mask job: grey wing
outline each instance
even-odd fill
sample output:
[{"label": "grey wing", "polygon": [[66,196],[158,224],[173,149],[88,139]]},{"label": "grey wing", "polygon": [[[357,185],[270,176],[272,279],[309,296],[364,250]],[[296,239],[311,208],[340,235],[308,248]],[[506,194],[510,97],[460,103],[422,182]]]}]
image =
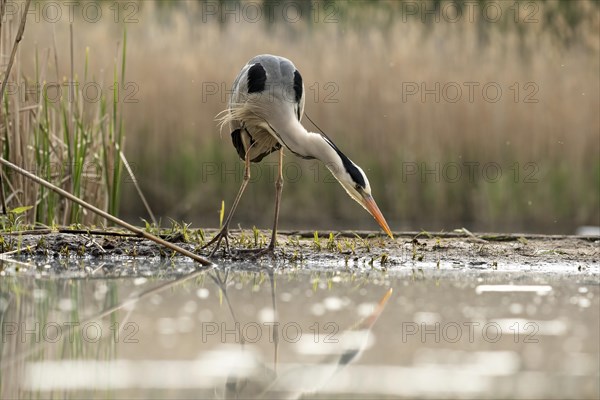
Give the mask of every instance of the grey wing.
[{"label": "grey wing", "polygon": [[267,55],[260,55],[250,60],[242,69],[234,81],[229,106],[228,121],[230,126],[233,144],[237,151],[240,158],[244,159],[248,151],[251,162],[258,162],[267,155],[280,149],[283,143],[275,132],[270,128],[270,121],[274,119],[287,118],[291,110],[294,119],[301,120],[304,110],[304,87],[301,75],[290,61],[282,57]]},{"label": "grey wing", "polygon": [[228,107],[229,111],[229,123],[231,131],[232,142],[240,158],[244,160],[248,152],[251,162],[260,162],[265,156],[278,149],[276,140],[269,140],[269,137],[260,136],[260,145],[257,145],[255,138],[259,136],[254,129],[256,117],[250,104],[251,94],[262,91],[257,89],[257,82],[254,78],[261,67],[259,63],[249,62],[242,69],[234,81],[231,96]]},{"label": "grey wing", "polygon": [[[245,159],[247,145],[245,145],[245,141],[249,146],[251,139],[246,133],[242,131],[242,122],[236,118],[228,118],[231,134],[232,142],[239,156],[242,160]],[[251,67],[248,63],[240,72],[235,79],[233,83],[231,97],[228,106],[230,116],[233,109],[243,102],[241,93],[247,93],[247,70]]]}]

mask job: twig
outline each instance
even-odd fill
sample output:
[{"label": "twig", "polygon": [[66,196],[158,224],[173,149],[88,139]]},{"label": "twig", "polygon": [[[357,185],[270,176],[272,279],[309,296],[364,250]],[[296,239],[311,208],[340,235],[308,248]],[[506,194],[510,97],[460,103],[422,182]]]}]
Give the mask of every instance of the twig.
[{"label": "twig", "polygon": [[102,263],[101,265],[94,269],[91,273],[92,276],[94,274],[106,265],[106,263]]},{"label": "twig", "polygon": [[135,188],[151,219],[154,225],[157,225],[157,221],[142,191],[138,184],[138,182],[123,152],[122,152],[118,143],[115,143],[115,146],[126,169],[131,178]]},{"label": "twig", "polygon": [[[58,233],[78,235],[109,236],[123,238],[137,238],[141,237],[139,234],[135,233],[120,231],[115,231],[96,229],[76,229],[61,227],[53,229],[47,228],[23,230],[8,232],[0,232],[1,235],[8,236],[40,235],[47,235],[55,232]],[[159,234],[154,236],[164,239],[167,239],[173,236],[172,234]]]},{"label": "twig", "polygon": [[471,232],[467,229],[463,227],[462,228],[453,230],[457,233],[466,235],[466,236],[471,238],[476,241],[484,243],[487,243],[487,241],[478,237],[477,237]]},{"label": "twig", "polygon": [[[22,38],[24,31],[29,7],[32,0],[27,0],[23,12],[19,28],[11,53],[8,65],[4,75],[0,89],[0,120],[2,116],[2,103],[7,84],[15,57],[18,46]],[[3,183],[2,180],[2,172],[0,169],[0,199],[2,207],[2,212],[5,216],[7,211],[6,206]],[[0,20],[4,17],[5,9],[5,3],[3,0],[0,6]],[[8,123],[6,123],[7,127]]]},{"label": "twig", "polygon": [[2,82],[2,85],[0,89],[0,100],[4,98],[4,94],[6,89],[6,85],[13,65],[17,49],[19,44],[22,39],[26,23],[27,15],[31,0],[27,0],[25,6],[18,31],[15,40],[5,74],[5,78]]},{"label": "twig", "polygon": [[1,45],[2,29],[2,22],[4,19],[6,7],[6,0],[0,0],[0,43]]},{"label": "twig", "polygon": [[0,163],[10,168],[16,172],[22,175],[70,200],[110,221],[123,227],[135,233],[192,259],[198,262],[204,266],[211,267],[216,266],[211,261],[194,253],[175,245],[160,238],[150,234],[141,229],[130,224],[92,205],[76,197],[62,189],[27,171],[1,157],[0,158]]},{"label": "twig", "polygon": [[[8,232],[3,232],[0,234],[7,236],[41,235],[45,235],[50,234],[54,232],[78,235],[112,236],[121,237],[139,237],[139,235],[135,233],[114,231],[82,229],[60,228],[56,229],[44,228],[42,229],[34,229],[18,231]],[[159,237],[163,237],[160,234]]]}]

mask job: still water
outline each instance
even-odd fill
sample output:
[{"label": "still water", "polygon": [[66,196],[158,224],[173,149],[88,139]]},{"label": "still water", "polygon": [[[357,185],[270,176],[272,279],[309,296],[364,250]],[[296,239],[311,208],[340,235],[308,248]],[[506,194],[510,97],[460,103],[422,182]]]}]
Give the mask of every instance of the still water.
[{"label": "still water", "polygon": [[100,267],[92,266],[84,278],[52,274],[50,266],[24,272],[16,265],[4,262],[0,279],[1,361],[0,390],[1,398],[320,398],[598,398],[600,394],[600,294],[597,270],[568,275],[555,272],[466,270],[400,267],[393,271],[313,270],[232,264],[228,269],[183,273],[191,265],[153,265],[151,270],[163,272],[108,279],[95,273]]}]

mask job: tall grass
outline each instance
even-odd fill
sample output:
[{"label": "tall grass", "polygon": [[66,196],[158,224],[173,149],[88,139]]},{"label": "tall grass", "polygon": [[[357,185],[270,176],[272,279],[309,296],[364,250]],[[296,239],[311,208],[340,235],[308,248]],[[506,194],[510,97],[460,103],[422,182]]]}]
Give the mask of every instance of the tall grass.
[{"label": "tall grass", "polygon": [[[6,65],[1,65],[2,79],[8,81],[8,88],[2,103],[3,111],[0,125],[2,157],[30,171],[80,198],[105,210],[114,215],[118,214],[123,165],[121,152],[124,142],[124,128],[118,96],[125,72],[126,34],[121,41],[113,42],[120,51],[114,58],[113,97],[100,93],[96,102],[88,102],[90,88],[101,87],[90,67],[90,48],[80,52],[73,49],[78,36],[73,24],[65,26],[68,39],[57,46],[53,26],[47,23],[30,23],[26,30],[32,25],[45,35],[52,38],[52,45],[42,48],[35,46],[19,52],[10,75],[6,76]],[[3,170],[2,175],[8,211],[21,207],[32,207],[26,219],[29,224],[62,225],[77,223],[91,224],[100,222],[98,218],[43,187],[38,186],[7,170]],[[15,15],[4,15],[0,53],[4,55],[11,51],[15,34],[14,29],[19,23]],[[66,54],[66,62],[59,64],[59,53]],[[75,67],[77,57],[83,60],[81,69]],[[3,227],[9,220],[3,219]]]},{"label": "tall grass", "polygon": [[[523,2],[515,12],[513,2],[491,2],[502,7],[503,19],[491,22],[476,11],[471,22],[466,16],[454,23],[406,14],[401,2],[318,2],[321,11],[317,19],[251,21],[240,12],[223,22],[205,12],[202,2],[178,2],[171,7],[161,2],[138,2],[135,17],[139,22],[128,24],[127,83],[136,84],[123,102],[122,115],[128,126],[128,156],[146,194],[160,216],[194,221],[194,226],[218,226],[221,199],[231,202],[241,182],[242,168],[226,131],[220,135],[213,117],[226,107],[227,91],[242,65],[255,54],[274,53],[290,58],[301,71],[305,84],[307,113],[369,177],[377,201],[393,229],[451,229],[464,226],[471,230],[518,230],[567,233],[584,224],[600,224],[600,153],[599,149],[600,65],[600,14],[597,2]],[[280,217],[282,228],[376,228],[371,218],[357,207],[317,162],[300,161],[288,153],[286,160],[288,167]],[[253,180],[242,201],[235,220],[245,226],[270,226],[272,213],[274,159],[267,158],[253,170]],[[121,26],[105,20],[84,26],[74,44],[77,55],[86,44],[97,50],[96,60],[112,59],[110,47],[103,44],[120,38]],[[462,98],[454,103],[442,96],[437,103],[432,95],[405,96],[407,83],[434,89],[436,83],[462,87]],[[122,182],[122,212],[137,221],[141,213],[132,185]],[[482,96],[483,85],[495,83],[502,89],[502,97],[494,103]],[[28,26],[29,38],[50,46],[42,24]],[[68,38],[64,25],[56,24],[57,43]],[[326,22],[325,4],[333,4],[335,22]],[[421,8],[445,7],[449,2],[418,2]],[[468,82],[478,83],[473,102],[468,101]],[[528,4],[535,5],[534,22],[526,22]],[[23,52],[29,51],[32,42],[23,43]],[[309,129],[316,130],[306,119],[302,121]],[[459,165],[461,177],[452,173]],[[492,174],[498,166],[502,175]]]}]

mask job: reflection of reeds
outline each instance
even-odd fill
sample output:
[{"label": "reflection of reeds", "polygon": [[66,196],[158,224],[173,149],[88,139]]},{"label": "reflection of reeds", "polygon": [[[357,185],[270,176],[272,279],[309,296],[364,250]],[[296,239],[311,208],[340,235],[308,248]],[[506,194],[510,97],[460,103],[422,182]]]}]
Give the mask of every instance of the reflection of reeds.
[{"label": "reflection of reeds", "polygon": [[[595,2],[536,2],[535,22],[514,24],[511,2],[495,2],[503,6],[505,18],[496,23],[483,20],[478,12],[473,23],[464,17],[456,23],[423,21],[416,17],[404,18],[395,1],[374,6],[337,3],[338,23],[298,23],[234,22],[220,24],[211,17],[204,24],[199,2],[182,3],[157,15],[151,3],[141,3],[136,17],[140,22],[129,26],[128,80],[134,84],[129,100],[121,98],[128,134],[128,156],[149,199],[160,215],[197,221],[193,226],[217,226],[219,200],[234,198],[242,171],[226,130],[220,138],[214,118],[226,105],[226,93],[240,67],[253,55],[266,52],[280,54],[293,60],[304,75],[308,115],[368,174],[378,204],[395,229],[450,229],[459,226],[482,230],[570,231],[579,224],[599,224],[600,163],[598,150],[599,114],[599,12]],[[315,163],[300,161],[289,155],[285,161],[301,164],[303,176],[285,186],[280,219],[283,227],[331,228],[334,221],[353,228],[374,227],[366,212],[361,214],[336,183],[327,183],[328,174]],[[237,221],[268,226],[274,191],[268,167],[262,167],[262,180],[251,185],[242,203]],[[92,44],[97,61],[112,59],[110,46],[99,46],[111,32],[116,40],[120,27],[105,20],[84,26],[74,44],[77,53],[83,45]],[[462,88],[462,99],[453,103],[442,95],[438,103],[430,94],[422,102],[420,94],[404,98],[406,84],[430,87],[449,84]],[[136,219],[141,213],[131,185],[124,184],[123,210]],[[484,100],[482,87],[496,82],[503,91],[498,102]],[[28,26],[29,36],[43,45],[47,29],[43,24]],[[472,102],[468,101],[468,82],[479,83]],[[67,35],[60,24],[56,28],[58,39]],[[459,179],[451,174],[456,166],[461,167]],[[496,180],[492,174],[497,166],[502,174]]]},{"label": "reflection of reeds", "polygon": [[[5,277],[0,284],[1,293],[8,294],[0,299],[5,303],[5,308],[0,316],[3,328],[0,344],[0,394],[2,398],[23,398],[23,382],[27,380],[26,371],[27,363],[60,360],[80,360],[84,359],[107,360],[114,359],[119,341],[107,333],[115,331],[114,326],[124,326],[125,320],[117,320],[116,312],[110,315],[110,320],[93,322],[106,334],[96,339],[96,330],[91,336],[81,332],[81,327],[86,325],[86,319],[80,315],[84,303],[88,307],[93,303],[88,300],[98,295],[94,290],[105,283],[91,285],[56,280],[37,281],[29,278],[22,278]],[[118,303],[119,296],[117,284],[108,281],[104,295],[105,306],[110,306]],[[61,304],[68,304],[71,310],[61,310]]]}]

